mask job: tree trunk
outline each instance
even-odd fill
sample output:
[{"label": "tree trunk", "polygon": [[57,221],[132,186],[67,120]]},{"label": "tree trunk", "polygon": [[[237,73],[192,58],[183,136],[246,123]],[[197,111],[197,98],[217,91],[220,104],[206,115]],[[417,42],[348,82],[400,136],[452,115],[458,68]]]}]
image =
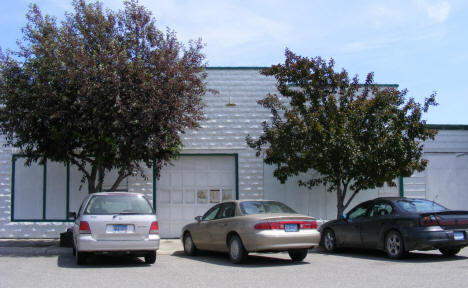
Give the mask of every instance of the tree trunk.
[{"label": "tree trunk", "polygon": [[94,165],[93,164],[91,171],[91,172],[87,178],[86,176],[88,183],[88,193],[91,194],[97,192],[96,182],[97,172],[97,167]]},{"label": "tree trunk", "polygon": [[342,193],[341,184],[341,180],[339,180],[336,182],[337,198],[337,218],[335,219],[339,219],[342,217],[344,210],[344,194]]}]

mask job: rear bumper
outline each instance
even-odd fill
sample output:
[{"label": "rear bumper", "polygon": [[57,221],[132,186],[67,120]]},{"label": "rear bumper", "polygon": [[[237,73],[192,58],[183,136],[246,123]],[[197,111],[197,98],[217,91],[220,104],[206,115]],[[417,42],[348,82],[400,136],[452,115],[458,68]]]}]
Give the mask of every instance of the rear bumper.
[{"label": "rear bumper", "polygon": [[[406,250],[410,251],[413,250],[432,250],[447,247],[460,248],[468,246],[468,230],[445,230],[439,227],[431,227],[429,228],[422,228],[410,231],[404,235],[405,241]],[[454,240],[454,231],[464,232],[464,240]]]},{"label": "rear bumper", "polygon": [[121,252],[144,251],[154,251],[159,249],[160,238],[159,235],[151,235],[147,238],[143,240],[98,240],[94,239],[91,235],[79,235],[76,240],[76,245],[77,251],[84,252]]},{"label": "rear bumper", "polygon": [[318,245],[320,240],[320,233],[315,228],[310,230],[304,230],[297,232],[286,232],[282,230],[266,230],[242,236],[242,241],[247,251],[251,252],[274,251],[284,251],[294,249],[312,248]]}]

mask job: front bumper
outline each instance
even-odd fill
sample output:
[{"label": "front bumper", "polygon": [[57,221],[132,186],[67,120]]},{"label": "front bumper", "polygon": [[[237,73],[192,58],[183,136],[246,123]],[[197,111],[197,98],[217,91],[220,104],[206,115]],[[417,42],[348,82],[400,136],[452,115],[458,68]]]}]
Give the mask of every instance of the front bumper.
[{"label": "front bumper", "polygon": [[[416,250],[431,250],[448,247],[459,248],[463,247],[468,246],[468,230],[460,229],[450,230],[446,230],[440,227],[435,226],[435,227],[424,228],[420,228],[413,230],[408,231],[404,236],[405,240],[405,246],[407,251]],[[454,240],[454,231],[461,232],[464,234],[464,240]]]},{"label": "front bumper", "polygon": [[151,235],[143,240],[98,240],[94,239],[91,235],[79,235],[76,240],[76,245],[77,251],[84,252],[121,252],[144,251],[154,251],[159,249],[160,238],[159,235]]},{"label": "front bumper", "polygon": [[266,230],[241,236],[244,246],[248,252],[275,251],[284,251],[294,249],[308,249],[318,245],[320,240],[320,232],[315,229],[310,230],[304,230],[297,232],[286,232],[283,230]]}]

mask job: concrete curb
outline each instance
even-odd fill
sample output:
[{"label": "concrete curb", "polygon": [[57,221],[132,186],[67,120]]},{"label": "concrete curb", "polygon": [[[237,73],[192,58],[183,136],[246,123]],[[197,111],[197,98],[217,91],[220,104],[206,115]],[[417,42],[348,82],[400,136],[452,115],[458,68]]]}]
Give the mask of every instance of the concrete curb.
[{"label": "concrete curb", "polygon": [[[72,249],[67,247],[59,247],[59,239],[0,239],[0,256],[23,257],[51,256],[72,255]],[[160,244],[160,249],[158,250],[158,254],[163,255],[170,255],[177,251],[183,250],[183,249],[180,239],[161,239]]]}]

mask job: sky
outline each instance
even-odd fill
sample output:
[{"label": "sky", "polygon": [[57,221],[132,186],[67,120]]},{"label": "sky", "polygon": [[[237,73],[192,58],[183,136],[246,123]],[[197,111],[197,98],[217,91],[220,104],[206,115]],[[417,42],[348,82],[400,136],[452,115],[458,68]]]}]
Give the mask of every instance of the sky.
[{"label": "sky", "polygon": [[[330,0],[326,1],[304,0],[183,0],[179,1],[159,0],[139,0],[140,4],[152,11],[159,29],[164,30],[168,27],[176,31],[178,39],[185,43],[191,39],[202,38],[208,66],[269,66],[284,62],[284,52],[286,47],[298,55],[310,57],[334,58],[337,70],[346,69],[351,76],[358,75],[363,83],[368,72],[374,72],[375,82],[382,84],[398,84],[400,89],[408,89],[407,97],[413,97],[420,103],[436,90],[438,106],[433,108],[423,117],[431,124],[468,124],[468,85],[466,69],[468,65],[468,0],[394,0],[390,1],[368,0]],[[4,50],[8,49],[17,50],[16,40],[21,38],[21,28],[26,24],[25,15],[31,0],[0,0],[0,47]],[[70,0],[36,0],[37,4],[43,13],[55,16],[59,20],[64,18],[64,12],[73,10]],[[103,0],[104,7],[114,10],[122,9],[121,0]]]}]

